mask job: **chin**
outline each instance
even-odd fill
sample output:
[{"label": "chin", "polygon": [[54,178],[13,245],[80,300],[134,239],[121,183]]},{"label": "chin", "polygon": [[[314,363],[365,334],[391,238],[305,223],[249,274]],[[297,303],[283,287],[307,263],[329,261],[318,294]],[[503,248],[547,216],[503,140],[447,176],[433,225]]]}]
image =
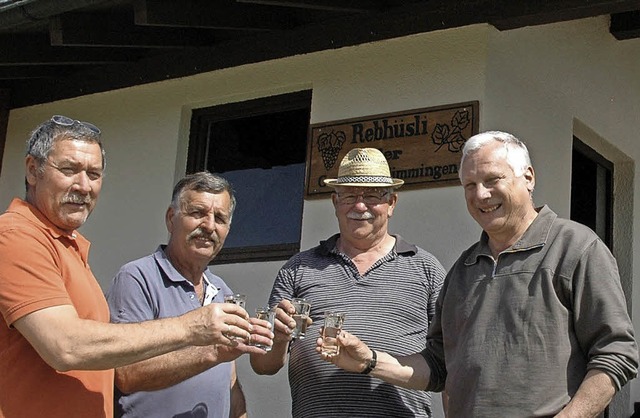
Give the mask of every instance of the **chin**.
[{"label": "chin", "polygon": [[84,216],[80,217],[73,217],[71,218],[67,217],[62,219],[61,223],[65,228],[70,230],[73,229],[77,229],[81,227],[86,221],[88,217],[89,216]]},{"label": "chin", "polygon": [[220,250],[213,243],[209,243],[205,244],[201,243],[200,244],[195,246],[194,249],[198,252],[206,256],[215,255]]}]

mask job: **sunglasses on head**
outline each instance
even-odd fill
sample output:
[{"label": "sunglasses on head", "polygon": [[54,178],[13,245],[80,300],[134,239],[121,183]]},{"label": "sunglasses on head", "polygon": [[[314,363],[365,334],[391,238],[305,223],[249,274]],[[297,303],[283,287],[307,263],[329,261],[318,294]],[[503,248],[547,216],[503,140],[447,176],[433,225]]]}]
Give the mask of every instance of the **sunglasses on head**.
[{"label": "sunglasses on head", "polygon": [[72,119],[68,117],[61,115],[54,115],[51,119],[51,121],[58,125],[67,127],[72,126],[75,124],[78,124],[88,129],[96,134],[100,134],[101,130],[96,126],[90,123]]}]

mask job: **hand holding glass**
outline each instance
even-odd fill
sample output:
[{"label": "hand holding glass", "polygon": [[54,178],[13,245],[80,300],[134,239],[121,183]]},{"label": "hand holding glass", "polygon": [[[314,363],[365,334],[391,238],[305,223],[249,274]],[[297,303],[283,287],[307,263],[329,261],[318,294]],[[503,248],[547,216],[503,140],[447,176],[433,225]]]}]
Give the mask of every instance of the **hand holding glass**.
[{"label": "hand holding glass", "polygon": [[296,311],[293,317],[296,323],[296,326],[292,333],[292,338],[303,339],[306,337],[307,322],[310,312],[311,304],[302,298],[295,298],[291,301]]},{"label": "hand holding glass", "polygon": [[[258,319],[265,320],[269,322],[271,326],[271,330],[275,329],[276,306],[270,307],[272,308],[266,307],[260,307],[256,309],[256,316]],[[258,347],[262,349],[267,352],[271,350],[271,346],[258,343],[252,343],[251,345]]]},{"label": "hand holding glass", "polygon": [[[224,297],[224,302],[227,303],[232,303],[237,305],[244,309],[246,304],[246,295],[242,294],[225,294]],[[238,337],[227,337],[233,340],[237,338]]]},{"label": "hand holding glass", "polygon": [[331,355],[335,355],[339,354],[339,346],[337,342],[337,338],[341,331],[345,318],[345,313],[331,311],[327,311],[325,314],[324,325],[322,335],[323,342],[321,350],[323,354]]}]

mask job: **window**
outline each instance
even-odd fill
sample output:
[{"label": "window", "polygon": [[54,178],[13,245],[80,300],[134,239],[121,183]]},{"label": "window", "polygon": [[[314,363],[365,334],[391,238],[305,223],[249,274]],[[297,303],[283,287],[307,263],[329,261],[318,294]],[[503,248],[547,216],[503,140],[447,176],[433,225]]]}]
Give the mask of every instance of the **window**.
[{"label": "window", "polygon": [[194,110],[192,114],[187,167],[188,173],[204,170],[219,174],[231,182],[236,195],[237,205],[229,235],[221,252],[212,264],[278,260],[285,260],[300,250],[306,148],[310,114],[311,91],[299,92]]},{"label": "window", "polygon": [[586,225],[596,232],[607,246],[612,250],[613,236],[613,164],[574,136],[572,156],[571,213],[571,219]]}]

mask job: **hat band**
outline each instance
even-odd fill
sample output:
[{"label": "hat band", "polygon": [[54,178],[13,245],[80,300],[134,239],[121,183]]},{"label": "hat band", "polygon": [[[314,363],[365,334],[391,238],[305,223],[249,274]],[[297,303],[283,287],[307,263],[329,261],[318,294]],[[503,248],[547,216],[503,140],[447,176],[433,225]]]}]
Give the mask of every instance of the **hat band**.
[{"label": "hat band", "polygon": [[343,176],[336,179],[336,184],[347,183],[378,183],[393,184],[393,180],[389,177],[385,176]]}]

